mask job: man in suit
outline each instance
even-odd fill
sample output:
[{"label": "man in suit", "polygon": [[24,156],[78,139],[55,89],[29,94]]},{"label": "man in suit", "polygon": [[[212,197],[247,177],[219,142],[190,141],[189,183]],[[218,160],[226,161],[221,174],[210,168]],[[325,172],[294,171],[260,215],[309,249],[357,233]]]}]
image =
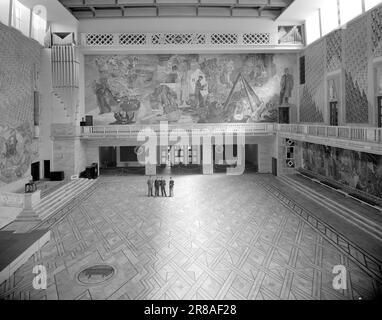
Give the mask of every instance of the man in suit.
[{"label": "man in suit", "polygon": [[174,196],[174,179],[173,181],[172,177],[170,177],[169,186],[169,196],[172,197]]},{"label": "man in suit", "polygon": [[161,187],[161,195],[167,197],[166,191],[165,186],[166,188],[166,181],[162,176],[160,185]]},{"label": "man in suit", "polygon": [[154,183],[155,191],[155,197],[158,197],[159,196],[159,192],[160,180],[159,182],[158,178],[156,178]]},{"label": "man in suit", "polygon": [[153,195],[153,180],[151,176],[150,175],[148,181],[147,179],[148,191],[148,197],[152,197]]}]

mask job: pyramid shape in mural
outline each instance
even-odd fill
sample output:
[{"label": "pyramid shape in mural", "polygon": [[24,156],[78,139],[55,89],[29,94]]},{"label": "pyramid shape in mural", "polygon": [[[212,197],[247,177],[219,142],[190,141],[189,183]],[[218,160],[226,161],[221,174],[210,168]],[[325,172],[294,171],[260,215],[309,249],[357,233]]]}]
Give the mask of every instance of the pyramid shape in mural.
[{"label": "pyramid shape in mural", "polygon": [[280,39],[280,42],[283,43],[302,43],[303,39],[301,34],[299,31],[298,26],[294,26],[288,33],[284,27],[283,30],[283,34]]},{"label": "pyramid shape in mural", "polygon": [[303,122],[322,122],[324,121],[322,112],[319,110],[313,98],[306,85],[305,84],[303,91],[303,95],[301,101],[301,119],[299,119]]},{"label": "pyramid shape in mural", "polygon": [[368,100],[365,91],[360,88],[358,82],[353,80],[352,75],[348,72],[346,72],[346,120],[350,123],[368,123]]},{"label": "pyramid shape in mural", "polygon": [[236,104],[243,97],[240,95],[238,100],[238,93],[244,92],[247,99],[252,112],[255,112],[258,107],[262,104],[262,102],[251,86],[241,73],[239,73],[235,81],[226,101],[224,105],[224,113],[227,114],[230,110],[231,104]]}]

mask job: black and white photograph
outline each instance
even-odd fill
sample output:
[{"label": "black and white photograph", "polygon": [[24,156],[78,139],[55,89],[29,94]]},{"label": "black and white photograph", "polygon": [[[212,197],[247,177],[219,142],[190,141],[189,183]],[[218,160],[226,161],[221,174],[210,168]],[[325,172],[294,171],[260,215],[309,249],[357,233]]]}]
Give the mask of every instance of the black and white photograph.
[{"label": "black and white photograph", "polygon": [[244,311],[254,312],[260,301],[281,301],[307,301],[338,301],[375,302],[382,298],[382,0],[0,0],[0,306],[10,300],[121,300],[127,303],[123,312],[139,312],[136,318],[151,319],[158,317],[203,319],[208,316],[230,319],[244,319]]}]

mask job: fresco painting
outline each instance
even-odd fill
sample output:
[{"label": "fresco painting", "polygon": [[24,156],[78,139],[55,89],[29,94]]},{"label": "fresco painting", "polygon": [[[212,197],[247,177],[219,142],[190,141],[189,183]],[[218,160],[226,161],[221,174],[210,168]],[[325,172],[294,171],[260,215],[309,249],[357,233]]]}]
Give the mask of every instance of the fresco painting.
[{"label": "fresco painting", "polygon": [[277,122],[279,104],[292,106],[297,94],[293,79],[297,71],[295,54],[239,54],[205,55],[194,54],[180,55],[160,55],[113,55],[85,56],[86,114],[93,115],[94,125],[127,124],[154,124],[164,120],[173,123],[240,123]]},{"label": "fresco painting", "polygon": [[310,171],[332,179],[342,184],[367,193],[370,195],[382,198],[382,156],[373,154],[359,152],[326,146],[307,143],[303,143],[303,168]]},{"label": "fresco painting", "polygon": [[32,125],[25,123],[15,128],[4,126],[0,126],[0,187],[4,184],[12,182],[23,177],[29,169],[32,161],[36,156],[32,148],[33,136]]}]

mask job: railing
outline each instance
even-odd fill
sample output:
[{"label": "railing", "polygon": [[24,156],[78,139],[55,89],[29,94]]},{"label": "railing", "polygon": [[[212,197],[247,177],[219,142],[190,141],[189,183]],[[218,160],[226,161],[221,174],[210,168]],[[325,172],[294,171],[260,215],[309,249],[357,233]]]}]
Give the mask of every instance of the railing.
[{"label": "railing", "polygon": [[150,129],[158,135],[172,133],[192,135],[191,134],[200,132],[203,134],[213,134],[235,132],[247,135],[273,134],[277,132],[282,133],[287,133],[300,135],[339,139],[375,143],[382,144],[382,128],[364,127],[339,127],[320,125],[277,124],[275,123],[250,123],[246,124],[171,124],[166,127],[162,127],[159,125],[116,125],[102,126],[82,127],[82,137],[130,136],[135,136],[144,129]]},{"label": "railing", "polygon": [[252,135],[274,133],[277,125],[272,123],[255,123],[251,124],[185,124],[161,126],[162,125],[125,125],[117,126],[119,125],[102,126],[82,127],[82,136],[136,136],[140,132],[146,129],[150,129],[158,135],[164,134],[165,135],[172,132],[175,134],[185,134],[189,135],[198,133],[215,135],[214,134],[234,132],[248,135]]},{"label": "railing", "polygon": [[366,127],[341,127],[318,125],[300,125],[278,124],[277,127],[277,131],[281,133],[286,133],[306,135],[314,136],[319,137],[323,137],[357,141],[369,142],[374,143],[382,143],[382,128]]}]

